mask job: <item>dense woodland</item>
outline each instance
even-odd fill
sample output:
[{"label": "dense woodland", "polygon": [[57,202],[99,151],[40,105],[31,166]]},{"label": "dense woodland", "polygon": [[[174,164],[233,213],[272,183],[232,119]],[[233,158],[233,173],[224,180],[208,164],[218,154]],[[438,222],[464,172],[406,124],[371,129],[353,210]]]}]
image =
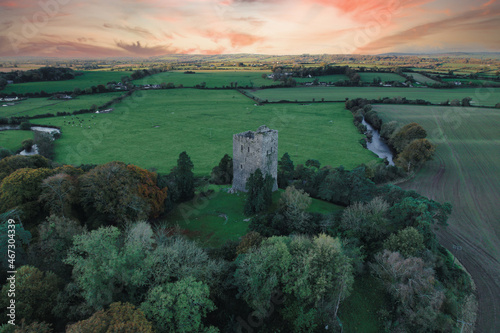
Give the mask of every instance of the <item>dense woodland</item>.
[{"label": "dense woodland", "polygon": [[[401,332],[451,331],[462,314],[459,304],[464,303],[471,291],[469,278],[454,262],[450,254],[437,242],[433,229],[445,226],[452,207],[390,185],[376,186],[384,180],[383,165],[374,167],[361,166],[350,171],[340,167],[321,166],[320,161],[312,160],[295,166],[287,153],[279,161],[278,184],[283,190],[276,210],[270,211],[272,181],[258,170],[247,181],[248,192],[244,210],[251,219],[248,234],[236,241],[229,241],[219,248],[203,248],[178,233],[175,229],[155,222],[179,203],[202,197],[210,198],[211,193],[201,193],[195,188],[205,180],[195,178],[192,171],[194,166],[187,153],[179,154],[177,166],[168,174],[160,175],[133,165],[115,162],[77,167],[57,164],[41,156],[9,156],[0,160],[0,196],[2,219],[2,238],[7,237],[8,218],[16,220],[16,297],[18,326],[15,332],[208,332],[259,331],[306,332],[340,331],[338,312],[343,302],[351,293],[355,279],[365,276],[375,277],[382,284],[387,305],[378,312],[387,330]],[[210,181],[215,184],[230,184],[232,179],[232,160],[227,154],[214,169]],[[313,197],[346,207],[339,213],[323,214],[306,212]],[[404,157],[404,147],[422,136],[403,126],[393,137],[394,146]],[[6,312],[8,283],[3,286],[0,300]],[[12,325],[3,325],[0,332],[14,332]],[[8,264],[6,249],[2,249],[3,266]]]}]

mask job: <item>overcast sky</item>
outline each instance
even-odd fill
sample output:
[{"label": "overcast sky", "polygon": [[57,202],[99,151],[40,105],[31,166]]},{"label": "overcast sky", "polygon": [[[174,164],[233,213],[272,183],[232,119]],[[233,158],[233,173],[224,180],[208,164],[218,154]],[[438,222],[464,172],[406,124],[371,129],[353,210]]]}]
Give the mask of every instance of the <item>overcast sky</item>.
[{"label": "overcast sky", "polygon": [[256,0],[85,0],[0,0],[0,56],[102,57],[125,56],[141,56],[146,57],[174,53],[210,54],[231,53],[287,54],[357,53],[372,54],[394,52],[496,51],[500,51],[500,0]]}]

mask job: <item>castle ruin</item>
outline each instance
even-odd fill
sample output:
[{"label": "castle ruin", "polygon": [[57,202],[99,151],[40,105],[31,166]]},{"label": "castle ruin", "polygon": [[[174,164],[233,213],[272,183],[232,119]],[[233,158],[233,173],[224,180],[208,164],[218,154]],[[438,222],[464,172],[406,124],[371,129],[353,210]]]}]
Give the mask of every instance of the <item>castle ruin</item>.
[{"label": "castle ruin", "polygon": [[248,177],[259,168],[262,171],[263,175],[270,174],[274,179],[273,191],[278,190],[277,179],[278,153],[278,131],[270,129],[264,125],[258,128],[256,132],[249,131],[233,135],[233,182],[232,187],[233,191],[247,191],[245,187]]}]

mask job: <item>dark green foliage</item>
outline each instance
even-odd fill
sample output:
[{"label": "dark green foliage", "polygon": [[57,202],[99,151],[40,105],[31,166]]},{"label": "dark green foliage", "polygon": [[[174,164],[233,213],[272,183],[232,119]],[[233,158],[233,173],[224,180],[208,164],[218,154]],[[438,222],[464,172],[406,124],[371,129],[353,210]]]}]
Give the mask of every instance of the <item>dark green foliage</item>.
[{"label": "dark green foliage", "polygon": [[293,161],[291,159],[288,153],[285,153],[282,157],[278,162],[278,171],[277,175],[278,179],[277,180],[279,189],[280,188],[286,188],[289,184],[289,182],[293,179],[294,167]]},{"label": "dark green foliage", "polygon": [[427,133],[423,127],[416,123],[411,123],[404,126],[397,132],[392,136],[390,140],[390,144],[395,148],[398,153],[403,151],[406,146],[410,144],[413,140],[420,139],[424,139],[427,135]]},{"label": "dark green foliage", "polygon": [[272,203],[272,191],[274,180],[271,175],[268,174],[264,177],[261,170],[257,169],[254,173],[251,174],[247,180],[246,189],[248,190],[244,208],[245,215],[252,215],[266,210]]},{"label": "dark green foliage", "polygon": [[34,142],[37,146],[39,154],[49,159],[53,159],[54,155],[54,141],[51,134],[43,132],[35,131],[34,134]]},{"label": "dark green foliage", "polygon": [[7,176],[16,170],[23,168],[49,168],[51,165],[51,161],[42,156],[38,155],[30,156],[26,156],[16,155],[14,156],[6,157],[0,160],[0,182]]},{"label": "dark green foliage", "polygon": [[414,140],[404,148],[402,152],[398,156],[395,162],[398,166],[405,169],[409,172],[411,170],[417,169],[421,166],[427,161],[432,159],[435,151],[435,146],[431,142],[424,138],[425,139],[418,139]]},{"label": "dark green foliage", "polygon": [[6,148],[0,148],[0,160],[6,157],[12,156],[13,154],[14,153],[10,150]]},{"label": "dark green foliage", "polygon": [[370,201],[373,196],[375,189],[374,183],[365,177],[365,169],[361,167],[356,168],[351,171],[347,171],[342,166],[331,171],[320,186],[319,194],[321,199],[326,200],[330,202],[342,204],[347,206],[355,202],[365,202]]},{"label": "dark green foliage", "polygon": [[194,175],[192,171],[194,166],[188,154],[185,151],[180,154],[177,162],[177,166],[174,172],[177,185],[179,193],[179,201],[182,202],[190,200],[194,197],[194,193],[195,189],[194,184]]},{"label": "dark green foliage", "polygon": [[22,142],[22,148],[27,152],[31,152],[33,144],[34,144],[34,140],[32,139],[27,139],[23,141]]},{"label": "dark green foliage", "polygon": [[233,179],[233,162],[231,157],[226,153],[221,160],[218,166],[216,166],[212,169],[211,178],[211,182],[215,184],[220,185],[231,184]]},{"label": "dark green foliage", "polygon": [[23,130],[30,130],[31,128],[31,124],[28,122],[22,122],[20,125],[20,129]]},{"label": "dark green foliage", "polygon": [[424,248],[423,241],[423,237],[418,231],[418,230],[412,227],[409,227],[402,230],[395,234],[391,234],[389,238],[384,242],[384,248],[388,250],[393,252],[397,252],[401,253],[404,257],[417,256]]},{"label": "dark green foliage", "polygon": [[11,80],[15,83],[35,82],[46,81],[56,81],[73,79],[75,77],[75,73],[73,69],[64,67],[41,67],[41,68],[24,71],[20,71],[18,70],[4,73],[0,73],[0,78],[7,80]]}]

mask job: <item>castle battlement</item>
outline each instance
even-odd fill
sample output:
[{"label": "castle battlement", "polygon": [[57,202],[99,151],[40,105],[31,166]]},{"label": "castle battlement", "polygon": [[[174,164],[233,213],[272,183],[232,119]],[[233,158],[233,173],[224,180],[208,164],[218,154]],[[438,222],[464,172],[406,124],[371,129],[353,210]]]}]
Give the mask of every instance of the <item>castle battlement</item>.
[{"label": "castle battlement", "polygon": [[257,131],[247,131],[233,135],[233,190],[242,191],[246,191],[245,187],[248,177],[260,167],[263,175],[270,174],[275,180],[273,191],[278,190],[277,182],[278,148],[278,131],[269,128],[264,125],[259,127]]}]

